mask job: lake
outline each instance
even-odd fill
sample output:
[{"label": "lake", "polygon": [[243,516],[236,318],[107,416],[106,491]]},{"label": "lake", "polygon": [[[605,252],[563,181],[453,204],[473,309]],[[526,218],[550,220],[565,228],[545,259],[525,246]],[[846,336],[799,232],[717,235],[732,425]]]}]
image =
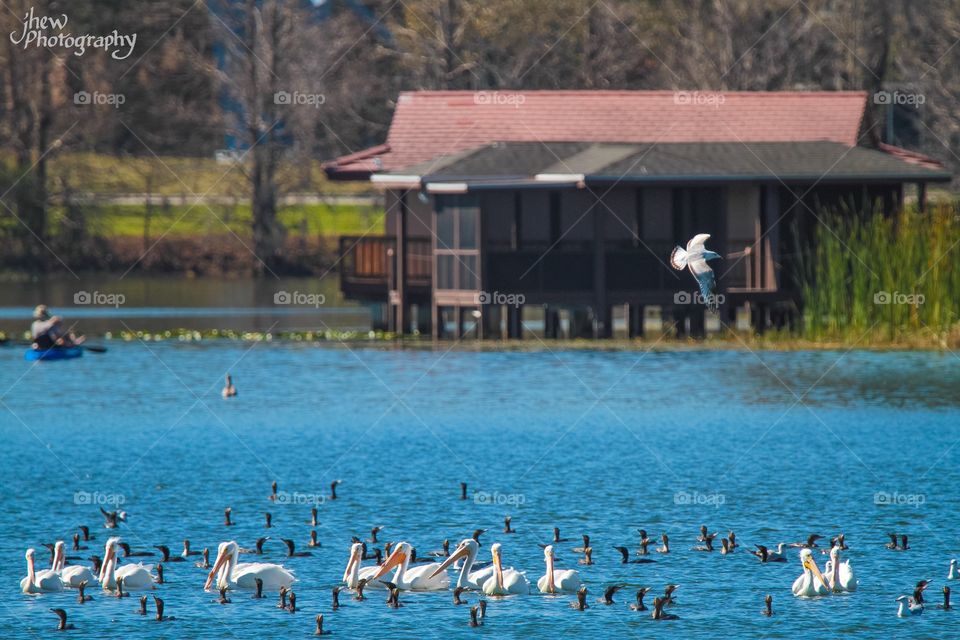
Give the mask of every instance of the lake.
[{"label": "lake", "polygon": [[[893,352],[599,351],[476,352],[444,347],[426,350],[219,341],[190,344],[110,341],[108,353],[62,362],[26,363],[19,347],[0,348],[0,425],[8,494],[0,504],[0,626],[5,636],[55,637],[56,617],[47,609],[63,606],[77,628],[70,637],[258,638],[310,636],[317,612],[338,637],[619,637],[942,637],[960,614],[928,608],[923,616],[898,620],[895,599],[924,578],[934,580],[926,599],[939,603],[950,558],[960,555],[957,487],[960,458],[960,359],[952,353]],[[74,592],[30,597],[19,593],[26,547],[36,547],[39,567],[50,557],[40,543],[66,539],[87,523],[96,537],[80,555],[101,554],[108,534],[96,504],[118,505],[130,515],[116,532],[138,550],[166,543],[177,554],[185,537],[199,550],[231,539],[246,547],[268,534],[263,561],[283,563],[295,571],[298,614],[276,609],[276,592],[259,601],[239,591],[226,606],[201,589],[206,572],[190,563],[168,563],[158,594],[175,620],[161,623],[136,615],[137,598],[115,599],[93,586],[94,601],[79,605]],[[569,541],[558,544],[558,567],[578,569],[589,590],[590,610],[572,611],[573,595],[490,598],[486,624],[470,629],[468,607],[453,607],[451,593],[402,593],[400,610],[386,607],[382,590],[359,603],[343,592],[339,611],[330,611],[330,591],[343,574],[352,534],[365,539],[374,525],[384,525],[380,540],[409,541],[423,554],[486,527],[479,558],[489,560],[489,544],[502,542],[505,564],[525,571],[533,584],[544,572],[543,551],[555,525]],[[794,548],[786,564],[760,564],[747,548],[801,540],[815,532],[828,538],[842,531],[861,585],[856,593],[809,600],[793,598],[789,587],[801,571]],[[637,548],[637,528],[670,536],[672,551],[652,564],[620,564],[614,544]],[[652,586],[647,605],[669,583],[677,583],[676,621],[657,621],[627,608],[638,586]],[[733,530],[742,546],[729,555],[693,551],[701,523],[724,535]],[[286,558],[281,538],[291,538],[306,551],[311,503],[320,505],[319,547],[311,557]],[[580,567],[574,548],[584,533],[591,535],[595,565]],[[911,549],[903,553],[884,549],[887,531],[909,534]],[[232,372],[240,396],[226,401],[218,395],[225,371]],[[596,603],[606,585],[625,584],[611,607]],[[774,617],[760,616],[765,594],[773,594]],[[281,503],[267,500],[274,479],[285,496]],[[501,533],[505,514],[513,517],[514,536]],[[336,502],[327,499],[330,482],[341,479]],[[232,507],[235,527],[222,525],[226,506]],[[461,501],[459,482],[468,482],[471,499]],[[275,526],[263,526],[268,510]]]}]

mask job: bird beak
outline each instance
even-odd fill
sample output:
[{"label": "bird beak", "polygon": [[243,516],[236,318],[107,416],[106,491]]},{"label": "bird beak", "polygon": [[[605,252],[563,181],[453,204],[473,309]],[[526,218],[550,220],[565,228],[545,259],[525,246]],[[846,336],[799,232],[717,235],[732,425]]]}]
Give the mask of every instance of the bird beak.
[{"label": "bird beak", "polygon": [[101,566],[99,580],[103,582],[107,574],[109,564],[115,556],[115,552],[113,546],[111,545],[106,547],[104,557]]},{"label": "bird beak", "polygon": [[469,554],[467,547],[463,545],[459,545],[457,549],[446,559],[440,565],[429,577],[432,579],[444,571],[451,565],[459,559],[464,558]]},{"label": "bird beak", "polygon": [[227,549],[225,547],[218,555],[215,563],[209,573],[204,588],[205,590],[209,589],[216,575],[227,561],[228,557]]},{"label": "bird beak", "polygon": [[345,569],[343,577],[343,581],[347,581],[351,572],[352,572],[354,565],[359,561],[360,549],[352,549],[348,563]]},{"label": "bird beak", "polygon": [[378,579],[385,575],[391,569],[402,563],[407,557],[405,553],[399,548],[392,552],[380,568],[380,570],[373,576],[372,580]]},{"label": "bird beak", "polygon": [[810,556],[804,560],[804,566],[812,572],[821,582],[825,587],[829,588],[829,586],[824,578],[815,562]]}]

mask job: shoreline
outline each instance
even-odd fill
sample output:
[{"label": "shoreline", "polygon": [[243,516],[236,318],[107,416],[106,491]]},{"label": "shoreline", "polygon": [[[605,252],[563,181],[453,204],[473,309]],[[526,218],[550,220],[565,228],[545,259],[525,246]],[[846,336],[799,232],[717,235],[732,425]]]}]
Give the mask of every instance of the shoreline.
[{"label": "shoreline", "polygon": [[[295,345],[323,348],[435,351],[488,352],[523,353],[585,351],[616,353],[655,353],[722,351],[806,352],[823,351],[898,352],[926,352],[953,353],[960,345],[929,338],[911,337],[896,341],[841,340],[837,339],[819,341],[790,337],[758,338],[754,336],[720,336],[701,339],[665,338],[660,339],[550,340],[534,337],[517,340],[486,339],[434,340],[428,337],[407,336],[402,338],[386,332],[333,331],[277,332],[272,333],[219,330],[204,332],[189,330],[159,332],[124,332],[120,334],[86,334],[87,339],[107,346],[124,343],[175,344],[190,345],[239,343],[243,344],[262,343],[290,346]],[[0,347],[27,347],[30,341],[24,336],[0,332]]]}]

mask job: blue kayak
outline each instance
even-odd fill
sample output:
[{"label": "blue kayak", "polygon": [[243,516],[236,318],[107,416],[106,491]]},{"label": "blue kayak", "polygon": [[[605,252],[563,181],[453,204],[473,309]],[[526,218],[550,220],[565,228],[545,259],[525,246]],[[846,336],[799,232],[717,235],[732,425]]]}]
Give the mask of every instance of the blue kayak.
[{"label": "blue kayak", "polygon": [[24,355],[25,360],[29,361],[46,360],[56,360],[71,359],[83,356],[83,349],[79,347],[68,347],[64,348],[53,348],[46,350],[27,349]]}]

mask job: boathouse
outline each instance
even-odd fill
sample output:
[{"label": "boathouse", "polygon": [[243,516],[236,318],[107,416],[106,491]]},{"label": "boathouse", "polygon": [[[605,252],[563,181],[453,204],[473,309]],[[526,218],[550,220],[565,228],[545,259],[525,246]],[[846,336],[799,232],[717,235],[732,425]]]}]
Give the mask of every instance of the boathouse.
[{"label": "boathouse", "polygon": [[[796,316],[799,303],[796,262],[824,208],[877,206],[890,213],[910,194],[924,202],[927,183],[951,180],[948,170],[932,159],[888,145],[866,147],[863,123],[868,94],[854,92],[505,91],[498,92],[420,91],[400,94],[386,143],[324,163],[330,179],[369,181],[384,191],[386,214],[383,233],[340,238],[341,291],[348,298],[372,304],[376,322],[401,334],[417,332],[440,338],[462,336],[519,338],[530,332],[550,338],[637,336],[666,327],[697,335],[724,325],[764,327]],[[722,301],[719,316],[705,316],[692,276],[669,268],[670,250],[699,232],[712,234],[708,247],[724,257],[714,265]]]}]

